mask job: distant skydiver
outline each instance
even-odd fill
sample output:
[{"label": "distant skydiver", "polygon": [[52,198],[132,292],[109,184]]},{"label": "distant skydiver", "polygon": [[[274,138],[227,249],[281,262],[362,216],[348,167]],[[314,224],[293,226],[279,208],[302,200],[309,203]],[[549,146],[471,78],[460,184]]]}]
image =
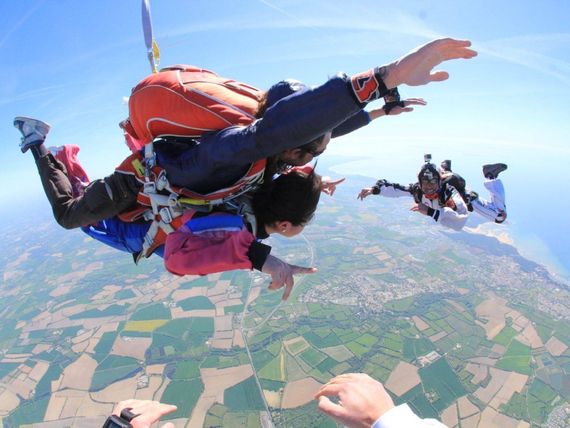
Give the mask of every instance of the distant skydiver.
[{"label": "distant skydiver", "polygon": [[[288,237],[298,236],[313,216],[317,206],[322,188],[321,178],[310,166],[295,168],[279,176],[268,185],[236,199],[234,207],[219,207],[211,213],[188,209],[180,219],[180,223],[173,226],[173,231],[156,242],[157,248],[152,252],[164,258],[166,270],[178,275],[201,275],[238,269],[255,269],[270,275],[272,279],[269,289],[278,289],[285,283],[283,299],[287,299],[294,283],[292,275],[312,273],[317,269],[296,266],[284,262],[278,258],[270,255],[271,247],[260,242],[273,233]],[[134,258],[143,250],[143,243],[153,223],[149,221],[123,222],[117,216],[81,228],[83,232],[97,240],[116,249],[133,254]],[[79,146],[63,146],[56,149],[50,149],[67,174],[69,181],[76,184],[72,190],[74,196],[80,195],[89,180],[77,157]],[[334,192],[334,185],[328,190]]]},{"label": "distant skydiver", "polygon": [[438,170],[431,160],[431,155],[426,155],[425,163],[421,168],[418,174],[418,182],[406,186],[396,183],[391,183],[384,179],[379,179],[374,186],[361,189],[357,198],[362,200],[370,195],[379,195],[390,198],[403,197],[412,197],[416,203],[410,210],[429,216],[436,222],[455,230],[462,230],[467,220],[469,211],[475,211],[486,219],[501,224],[507,219],[504,186],[498,175],[507,169],[507,165],[501,163],[484,165],[482,169],[485,177],[484,187],[489,191],[491,197],[490,201],[480,198],[476,192],[467,192],[465,188],[465,182],[460,175],[451,171],[451,160],[444,160]]}]

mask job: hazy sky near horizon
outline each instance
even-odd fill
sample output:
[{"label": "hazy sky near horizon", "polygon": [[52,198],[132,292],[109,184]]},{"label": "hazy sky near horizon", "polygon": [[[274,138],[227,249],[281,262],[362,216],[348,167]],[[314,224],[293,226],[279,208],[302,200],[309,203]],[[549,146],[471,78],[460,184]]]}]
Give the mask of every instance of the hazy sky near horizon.
[{"label": "hazy sky near horizon", "polygon": [[[410,168],[418,168],[423,152],[432,152],[435,160],[451,157],[465,175],[477,177],[481,163],[499,161],[509,163],[510,208],[536,211],[537,221],[552,223],[569,235],[567,224],[570,144],[570,3],[564,0],[528,1],[435,1],[415,0],[407,2],[314,0],[257,0],[229,1],[151,0],[155,37],[161,49],[161,65],[189,63],[213,70],[221,74],[265,89],[282,78],[293,77],[315,86],[340,70],[351,74],[391,61],[415,47],[437,37],[450,36],[471,40],[480,56],[470,61],[455,61],[441,66],[452,75],[447,82],[399,90],[404,97],[424,97],[429,104],[409,114],[383,119],[330,146],[330,154],[370,156],[377,160],[379,171],[397,172],[396,180],[411,176]],[[128,153],[117,124],[128,115],[125,100],[133,86],[150,72],[141,29],[140,0],[85,0],[23,0],[0,2],[0,136],[4,146],[1,194],[5,200],[32,199],[44,197],[30,154],[22,155],[17,147],[19,135],[12,127],[13,116],[22,115],[37,117],[53,124],[48,145],[79,144],[82,149],[80,158],[92,178],[108,174]]]}]

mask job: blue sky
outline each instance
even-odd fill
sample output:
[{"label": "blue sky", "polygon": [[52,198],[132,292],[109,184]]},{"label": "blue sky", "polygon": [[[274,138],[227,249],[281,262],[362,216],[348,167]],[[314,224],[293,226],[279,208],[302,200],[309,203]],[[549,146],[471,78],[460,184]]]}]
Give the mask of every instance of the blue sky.
[{"label": "blue sky", "polygon": [[[404,2],[315,0],[200,1],[156,0],[151,1],[155,37],[161,49],[161,65],[188,63],[211,69],[223,75],[264,88],[283,78],[291,77],[317,85],[338,71],[356,73],[397,58],[409,50],[436,37],[449,36],[471,39],[480,56],[470,61],[457,61],[441,68],[450,71],[450,81],[424,87],[400,88],[403,97],[424,97],[429,105],[403,116],[381,119],[367,128],[331,145],[330,154],[370,157],[369,175],[410,182],[425,152],[431,152],[436,160],[449,157],[475,190],[481,191],[480,164],[501,161],[510,164],[504,178],[507,185],[510,229],[522,245],[556,264],[570,264],[570,229],[568,225],[570,173],[570,30],[568,22],[570,3],[564,0],[528,1],[408,1]],[[124,100],[133,86],[150,72],[142,35],[139,0],[39,0],[1,1],[0,7],[0,138],[3,143],[2,187],[0,193],[4,200],[34,200],[44,198],[31,156],[19,153],[18,135],[10,123],[15,115],[35,116],[53,124],[49,145],[76,143],[83,147],[80,157],[92,178],[109,174],[127,153],[117,123],[128,115]]]}]

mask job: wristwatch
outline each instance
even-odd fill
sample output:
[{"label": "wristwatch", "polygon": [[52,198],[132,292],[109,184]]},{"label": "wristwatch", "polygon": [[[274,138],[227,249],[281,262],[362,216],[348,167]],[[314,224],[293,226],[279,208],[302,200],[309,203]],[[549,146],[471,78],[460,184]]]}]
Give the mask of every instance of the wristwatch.
[{"label": "wristwatch", "polygon": [[130,408],[126,408],[121,411],[120,416],[112,415],[108,417],[104,424],[102,428],[132,428],[130,421],[139,415],[132,413]]}]

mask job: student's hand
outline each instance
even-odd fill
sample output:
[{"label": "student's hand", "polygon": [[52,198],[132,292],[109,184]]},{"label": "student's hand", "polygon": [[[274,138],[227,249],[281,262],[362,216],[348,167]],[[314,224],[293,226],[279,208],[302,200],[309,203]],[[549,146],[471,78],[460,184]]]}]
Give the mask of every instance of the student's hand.
[{"label": "student's hand", "polygon": [[[420,105],[424,106],[428,103],[422,98],[410,98],[401,101],[404,103],[404,107],[398,106],[393,107],[390,111],[388,115],[393,116],[398,115],[405,112],[410,112],[414,110],[411,106],[416,105]],[[386,115],[385,111],[383,107],[379,108],[368,111],[369,116],[370,120],[374,120],[378,118]]]},{"label": "student's hand", "polygon": [[322,189],[321,187],[322,192],[332,197],[336,190],[337,185],[345,181],[345,177],[342,178],[337,180],[333,180],[329,177],[322,177]]},{"label": "student's hand", "polygon": [[366,187],[368,188],[363,188],[358,195],[357,198],[358,199],[362,200],[373,193],[373,188],[371,187]]},{"label": "student's hand", "polygon": [[[151,425],[165,415],[173,412],[177,410],[177,407],[173,405],[164,404],[157,401],[143,400],[129,399],[118,403],[113,410],[113,415],[120,416],[121,411],[127,408],[130,409],[131,413],[138,415],[131,420],[130,423],[134,428],[150,428]],[[174,428],[173,424],[169,422],[161,426],[161,428]]]},{"label": "student's hand", "polygon": [[[343,425],[352,428],[369,428],[379,418],[395,406],[391,398],[381,383],[362,373],[350,373],[338,376],[332,379],[326,384],[322,386],[315,396],[318,401],[319,410]],[[333,396],[338,397],[338,404],[334,403],[328,397]]]},{"label": "student's hand", "polygon": [[449,38],[445,38],[432,41],[412,51],[401,58],[386,66],[384,81],[388,88],[393,88],[405,83],[410,86],[418,86],[427,84],[436,81],[443,81],[449,78],[449,74],[444,71],[432,71],[435,67],[444,61],[461,58],[465,59],[469,59],[476,56],[477,52],[468,48],[471,46],[471,42],[467,40],[457,40]]},{"label": "student's hand", "polygon": [[267,289],[276,290],[285,286],[285,289],[281,300],[287,300],[292,290],[294,283],[293,275],[298,274],[308,274],[316,272],[318,270],[313,267],[302,267],[289,264],[269,254],[263,266],[261,271],[270,275],[271,275],[271,283]]},{"label": "student's hand", "polygon": [[422,203],[420,203],[413,206],[412,206],[410,210],[414,212],[418,212],[422,214],[427,215],[428,213],[428,206]]}]

